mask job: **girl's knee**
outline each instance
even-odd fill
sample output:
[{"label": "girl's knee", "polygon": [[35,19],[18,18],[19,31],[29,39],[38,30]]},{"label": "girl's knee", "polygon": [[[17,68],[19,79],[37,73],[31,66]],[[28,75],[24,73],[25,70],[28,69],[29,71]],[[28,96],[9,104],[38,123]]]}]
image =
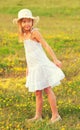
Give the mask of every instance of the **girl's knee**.
[{"label": "girl's knee", "polygon": [[51,93],[52,92],[52,88],[50,87],[45,88],[44,90],[47,95]]},{"label": "girl's knee", "polygon": [[42,94],[42,90],[37,90],[35,93],[36,96],[41,96]]}]

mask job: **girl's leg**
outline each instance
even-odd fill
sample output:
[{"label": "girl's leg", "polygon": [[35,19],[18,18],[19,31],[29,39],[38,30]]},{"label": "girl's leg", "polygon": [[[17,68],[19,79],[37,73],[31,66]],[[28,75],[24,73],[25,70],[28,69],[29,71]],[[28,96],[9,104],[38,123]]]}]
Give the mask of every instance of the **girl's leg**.
[{"label": "girl's leg", "polygon": [[35,117],[37,118],[41,118],[42,116],[42,111],[43,101],[42,94],[42,90],[39,90],[35,92],[36,98],[36,113]]},{"label": "girl's leg", "polygon": [[45,88],[44,90],[46,93],[48,97],[48,101],[49,101],[52,112],[52,116],[51,120],[55,120],[59,115],[56,104],[56,98],[54,93],[53,92],[51,87],[47,87],[49,88]]},{"label": "girl's leg", "polygon": [[42,107],[43,103],[42,94],[42,90],[39,90],[35,92],[36,98],[36,113],[34,117],[34,118],[28,120],[30,121],[41,120],[42,118]]}]

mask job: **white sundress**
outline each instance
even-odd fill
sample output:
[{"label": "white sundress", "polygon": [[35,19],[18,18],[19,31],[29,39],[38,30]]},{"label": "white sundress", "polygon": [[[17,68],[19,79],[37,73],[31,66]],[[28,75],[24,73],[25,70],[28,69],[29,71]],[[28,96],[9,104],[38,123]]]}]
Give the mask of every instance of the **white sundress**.
[{"label": "white sundress", "polygon": [[28,70],[28,76],[26,78],[26,86],[29,90],[29,92],[35,92],[37,90],[44,90],[42,89],[46,88],[50,86],[53,87],[58,85],[60,84],[60,80],[62,80],[65,76],[61,69],[54,64],[47,56],[41,44],[42,43],[39,43],[30,39],[26,39],[25,41],[24,39],[24,45],[26,58]]}]

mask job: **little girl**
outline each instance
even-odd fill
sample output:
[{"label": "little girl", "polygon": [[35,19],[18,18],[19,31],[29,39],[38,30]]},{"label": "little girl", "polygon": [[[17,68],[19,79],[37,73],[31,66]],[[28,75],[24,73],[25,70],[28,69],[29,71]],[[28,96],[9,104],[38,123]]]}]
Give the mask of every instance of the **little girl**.
[{"label": "little girl", "polygon": [[[52,86],[53,87],[60,84],[60,80],[61,80],[65,77],[64,74],[60,68],[62,66],[60,61],[59,61],[51,48],[43,38],[38,29],[33,29],[34,25],[38,22],[39,18],[37,15],[37,17],[33,17],[31,11],[28,9],[23,9],[18,12],[18,18],[14,19],[14,23],[15,21],[18,25],[19,29],[19,40],[24,42],[25,53],[26,57],[27,65],[27,77],[26,88],[27,86],[30,92],[35,92],[36,98],[36,113],[34,117],[35,118],[29,119],[29,121],[33,121],[38,120],[38,121],[42,119],[42,111],[43,101],[42,94],[42,90],[44,90],[48,97],[48,99],[51,109],[52,112],[51,123],[53,123],[61,119],[61,118],[58,112],[56,105],[56,98],[52,90]],[[52,58],[53,61],[49,60],[49,59],[44,51],[43,47],[45,48],[48,53],[49,53]]]}]

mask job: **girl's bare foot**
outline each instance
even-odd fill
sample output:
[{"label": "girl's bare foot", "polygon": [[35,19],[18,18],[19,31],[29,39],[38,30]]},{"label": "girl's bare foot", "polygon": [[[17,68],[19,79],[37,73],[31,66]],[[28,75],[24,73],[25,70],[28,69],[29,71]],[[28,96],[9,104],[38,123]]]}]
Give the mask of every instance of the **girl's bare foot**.
[{"label": "girl's bare foot", "polygon": [[41,117],[36,116],[30,119],[28,119],[29,122],[40,121],[42,121],[42,117],[40,116]]}]

